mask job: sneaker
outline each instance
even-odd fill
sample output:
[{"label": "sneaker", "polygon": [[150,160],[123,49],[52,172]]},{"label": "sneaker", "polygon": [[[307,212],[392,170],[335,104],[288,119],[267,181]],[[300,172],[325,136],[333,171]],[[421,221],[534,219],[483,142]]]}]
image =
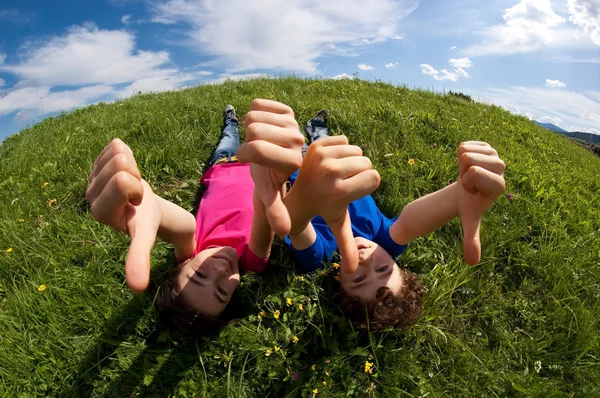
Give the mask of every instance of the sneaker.
[{"label": "sneaker", "polygon": [[327,120],[327,111],[325,110],[320,110],[315,117],[315,119],[322,119],[326,124]]},{"label": "sneaker", "polygon": [[227,104],[224,109],[224,118],[225,120],[232,117],[235,118],[236,116],[235,109],[232,105],[228,104]]}]

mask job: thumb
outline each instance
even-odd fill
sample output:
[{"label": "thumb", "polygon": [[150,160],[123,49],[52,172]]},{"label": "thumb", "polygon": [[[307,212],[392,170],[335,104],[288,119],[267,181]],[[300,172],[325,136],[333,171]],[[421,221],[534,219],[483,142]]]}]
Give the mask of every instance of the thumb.
[{"label": "thumb", "polygon": [[469,265],[475,265],[479,263],[481,254],[480,233],[481,214],[471,214],[461,215],[461,222],[463,229],[463,246],[464,258]]},{"label": "thumb", "polygon": [[343,216],[332,222],[327,223],[333,234],[336,240],[340,255],[342,258],[342,272],[349,274],[354,273],[358,267],[358,251],[354,239],[351,226],[351,222],[348,211],[346,210]]},{"label": "thumb", "polygon": [[125,264],[125,275],[127,283],[131,290],[138,292],[143,292],[148,285],[150,274],[150,253],[156,239],[156,231],[151,228],[146,228],[137,226],[133,232],[130,230],[131,241]]},{"label": "thumb", "polygon": [[269,189],[263,189],[259,190],[259,196],[265,207],[265,211],[268,222],[275,234],[282,236],[289,234],[291,227],[291,220],[287,209],[284,204],[279,190],[271,186]]}]

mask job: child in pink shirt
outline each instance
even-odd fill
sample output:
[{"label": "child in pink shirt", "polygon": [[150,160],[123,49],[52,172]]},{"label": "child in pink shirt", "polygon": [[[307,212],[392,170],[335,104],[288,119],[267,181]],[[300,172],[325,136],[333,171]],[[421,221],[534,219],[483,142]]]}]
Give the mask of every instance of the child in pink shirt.
[{"label": "child in pink shirt", "polygon": [[133,291],[143,291],[148,286],[150,267],[150,252],[157,236],[174,245],[178,264],[159,288],[156,302],[164,322],[173,329],[183,334],[192,334],[226,322],[221,316],[239,283],[241,269],[261,273],[266,267],[274,234],[269,222],[284,235],[290,226],[289,216],[276,213],[284,208],[281,196],[283,184],[293,169],[299,168],[302,161],[301,150],[304,139],[297,126],[292,109],[275,101],[255,100],[247,117],[247,134],[260,137],[277,137],[268,144],[262,143],[245,144],[240,150],[240,158],[278,166],[285,164],[288,171],[275,171],[262,166],[239,163],[236,156],[239,145],[238,124],[233,106],[227,105],[224,114],[225,127],[218,145],[201,182],[206,188],[195,219],[192,214],[153,193],[149,185],[141,178],[131,149],[118,139],[113,140],[101,153],[95,161],[86,194],[95,219],[128,234],[131,240],[125,267],[127,283]]}]

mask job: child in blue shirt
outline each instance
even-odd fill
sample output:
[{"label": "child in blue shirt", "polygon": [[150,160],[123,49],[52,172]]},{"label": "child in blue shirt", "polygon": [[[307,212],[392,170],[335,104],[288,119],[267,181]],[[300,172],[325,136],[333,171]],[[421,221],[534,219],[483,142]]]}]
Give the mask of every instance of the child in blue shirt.
[{"label": "child in blue shirt", "polygon": [[313,271],[321,267],[323,262],[330,261],[333,253],[338,249],[342,258],[342,271],[340,275],[340,291],[343,311],[357,327],[377,332],[393,326],[407,329],[415,323],[422,311],[422,299],[425,290],[414,273],[398,267],[394,259],[405,251],[408,243],[415,238],[427,235],[459,216],[463,227],[465,260],[470,264],[477,264],[480,259],[479,227],[482,215],[503,191],[505,184],[503,176],[505,165],[493,148],[487,143],[472,141],[461,143],[458,151],[459,163],[458,181],[440,190],[413,201],[404,208],[399,217],[391,219],[381,213],[370,195],[379,185],[380,177],[359,147],[350,145],[344,136],[327,137],[326,114],[322,111],[308,123],[306,129],[312,144],[302,151],[305,155],[301,169],[291,177],[292,188],[284,200],[292,222],[292,228],[285,240],[304,271]]}]

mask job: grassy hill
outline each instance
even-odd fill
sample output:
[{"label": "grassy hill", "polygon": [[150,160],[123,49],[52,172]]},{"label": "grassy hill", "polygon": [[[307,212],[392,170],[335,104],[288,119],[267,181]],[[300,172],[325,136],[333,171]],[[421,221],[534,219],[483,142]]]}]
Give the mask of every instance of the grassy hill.
[{"label": "grassy hill", "polygon": [[[233,82],[159,94],[139,95],[122,102],[95,105],[44,121],[2,142],[0,153],[0,396],[305,396],[370,396],[518,396],[563,397],[600,395],[600,195],[600,159],[569,140],[499,108],[432,93],[359,80],[308,80],[286,78]],[[223,105],[231,102],[242,116],[254,97],[277,99],[292,106],[301,125],[322,108],[329,109],[331,131],[348,135],[352,142],[361,146],[383,178],[374,198],[388,216],[397,215],[409,201],[442,187],[457,177],[456,148],[461,141],[475,139],[490,142],[506,162],[507,190],[515,200],[502,196],[486,215],[482,228],[482,264],[469,268],[462,259],[460,223],[456,220],[432,235],[413,242],[399,261],[419,273],[428,287],[423,318],[407,333],[395,331],[375,336],[353,330],[339,312],[333,268],[300,278],[282,242],[277,241],[266,276],[243,275],[239,291],[242,320],[198,341],[175,341],[157,323],[152,294],[133,295],[124,284],[123,265],[129,239],[93,221],[84,197],[89,172],[96,156],[110,139],[118,136],[132,147],[145,179],[164,197],[191,210],[201,173],[221,130]],[[158,281],[173,264],[172,248],[160,242],[153,252],[153,281]],[[371,376],[364,371],[366,360],[375,364]],[[290,372],[298,372],[301,380],[291,381]],[[286,297],[293,298],[294,305],[286,306]],[[274,311],[280,310],[283,316],[274,320]]]}]

